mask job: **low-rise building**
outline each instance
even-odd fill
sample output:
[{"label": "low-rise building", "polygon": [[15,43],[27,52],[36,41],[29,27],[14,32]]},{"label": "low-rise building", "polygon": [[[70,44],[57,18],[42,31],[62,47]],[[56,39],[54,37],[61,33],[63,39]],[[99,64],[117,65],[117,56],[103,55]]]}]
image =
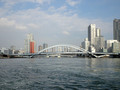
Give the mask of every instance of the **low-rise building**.
[{"label": "low-rise building", "polygon": [[118,41],[116,40],[106,40],[105,43],[105,49],[107,49],[107,52],[110,52],[108,53],[113,52],[112,47],[113,42],[114,43],[118,43]]},{"label": "low-rise building", "polygon": [[9,49],[5,49],[7,50],[4,50],[4,54],[13,54],[13,50]]},{"label": "low-rise building", "polygon": [[112,52],[115,53],[120,53],[120,42],[116,42],[112,43]]},{"label": "low-rise building", "polygon": [[86,39],[82,42],[82,48],[84,48],[87,52],[89,49],[90,41],[89,43],[88,38],[84,38]]}]

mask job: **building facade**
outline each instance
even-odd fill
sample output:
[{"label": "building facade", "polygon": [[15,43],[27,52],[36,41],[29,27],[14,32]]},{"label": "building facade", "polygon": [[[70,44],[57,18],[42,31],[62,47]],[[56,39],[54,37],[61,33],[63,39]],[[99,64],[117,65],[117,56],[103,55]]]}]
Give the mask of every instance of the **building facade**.
[{"label": "building facade", "polygon": [[118,40],[120,43],[120,19],[114,19],[113,22],[113,32],[114,40]]},{"label": "building facade", "polygon": [[102,52],[102,48],[103,49],[105,45],[105,41],[103,36],[99,36],[95,38],[95,46],[96,52]]},{"label": "building facade", "polygon": [[35,43],[34,41],[30,41],[30,53],[34,53],[35,51],[34,52],[35,48],[34,50],[35,45],[34,47]]}]

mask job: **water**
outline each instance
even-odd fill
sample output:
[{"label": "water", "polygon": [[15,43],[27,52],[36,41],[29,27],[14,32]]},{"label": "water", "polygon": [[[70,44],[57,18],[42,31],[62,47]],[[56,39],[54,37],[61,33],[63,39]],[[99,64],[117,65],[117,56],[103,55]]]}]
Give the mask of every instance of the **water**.
[{"label": "water", "polygon": [[119,90],[120,88],[120,59],[114,58],[103,58],[99,59],[93,58],[92,59],[88,58],[30,58],[32,59],[28,58],[23,59],[0,59],[0,90],[85,90],[83,89],[92,90],[101,89],[114,90]]}]

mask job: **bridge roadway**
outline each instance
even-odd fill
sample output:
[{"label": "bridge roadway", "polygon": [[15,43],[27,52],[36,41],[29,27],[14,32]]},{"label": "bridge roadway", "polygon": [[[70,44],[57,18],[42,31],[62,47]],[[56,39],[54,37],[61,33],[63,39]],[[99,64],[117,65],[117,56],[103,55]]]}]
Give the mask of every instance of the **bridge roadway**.
[{"label": "bridge roadway", "polygon": [[5,55],[5,57],[16,58],[17,56],[17,58],[21,57],[19,58],[25,57],[29,57],[40,56],[44,55],[49,56],[63,56],[67,55],[71,56],[75,55],[78,56],[76,55],[80,56],[93,57],[97,58],[108,57],[116,57],[120,58],[120,53],[107,53],[99,52],[93,53],[79,52],[54,52],[56,53],[46,52],[48,53],[43,53],[37,54],[39,53],[35,54],[37,53],[31,54],[13,54],[9,55],[11,54],[7,55],[5,54],[1,56],[3,56]]},{"label": "bridge roadway", "polygon": [[47,52],[47,53],[33,54],[25,54],[22,56],[28,56],[32,57],[37,56],[44,56],[42,55],[46,56],[44,55],[49,56],[66,56],[64,55],[70,56],[77,55],[75,56],[89,57],[99,58],[106,57],[119,57],[120,55],[120,53],[107,53],[99,52],[93,53],[79,52],[54,52],[56,53]]},{"label": "bridge roadway", "polygon": [[[12,57],[28,57],[26,56],[31,57],[32,57],[40,55],[72,55],[85,56],[98,58],[112,55],[115,56],[119,55],[117,56],[119,56],[120,53],[102,53],[104,52],[100,53],[102,52],[96,53],[94,53],[87,51],[84,49],[78,46],[65,44],[59,44],[61,45],[57,45],[51,46],[47,48],[43,49],[40,51],[36,53],[30,54],[32,53],[26,54],[21,54],[15,55],[17,54],[9,55],[7,56]],[[68,51],[71,49],[75,49],[72,51]],[[51,51],[55,49],[56,51],[55,52]]]},{"label": "bridge roadway", "polygon": [[82,57],[92,57],[96,58],[109,57],[118,57],[119,58],[120,57],[120,53],[107,53],[99,52],[93,53],[79,52],[58,52],[54,53],[48,52],[47,53],[33,54],[28,55],[32,57],[36,56],[40,56],[44,55],[49,56],[66,56],[64,55],[69,56],[73,56],[74,55]]}]

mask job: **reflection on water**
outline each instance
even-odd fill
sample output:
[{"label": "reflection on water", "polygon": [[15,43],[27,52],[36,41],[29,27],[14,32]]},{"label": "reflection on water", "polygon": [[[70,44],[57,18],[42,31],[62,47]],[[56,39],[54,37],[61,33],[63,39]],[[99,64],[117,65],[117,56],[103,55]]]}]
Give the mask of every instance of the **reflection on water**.
[{"label": "reflection on water", "polygon": [[91,59],[87,61],[87,65],[91,68],[98,69],[107,70],[105,69],[110,70],[120,70],[120,59],[118,58],[119,59],[113,58],[115,59],[107,58],[102,59],[104,58],[95,59],[97,58],[91,58]]},{"label": "reflection on water", "polygon": [[119,79],[120,73],[120,59],[114,58],[116,59],[108,58],[98,58],[100,59],[92,58],[30,58],[32,59],[27,58],[25,59],[0,59],[0,89],[5,90],[13,89],[32,90],[60,90],[66,90],[66,89],[70,90],[89,89],[120,89],[120,77]]}]

